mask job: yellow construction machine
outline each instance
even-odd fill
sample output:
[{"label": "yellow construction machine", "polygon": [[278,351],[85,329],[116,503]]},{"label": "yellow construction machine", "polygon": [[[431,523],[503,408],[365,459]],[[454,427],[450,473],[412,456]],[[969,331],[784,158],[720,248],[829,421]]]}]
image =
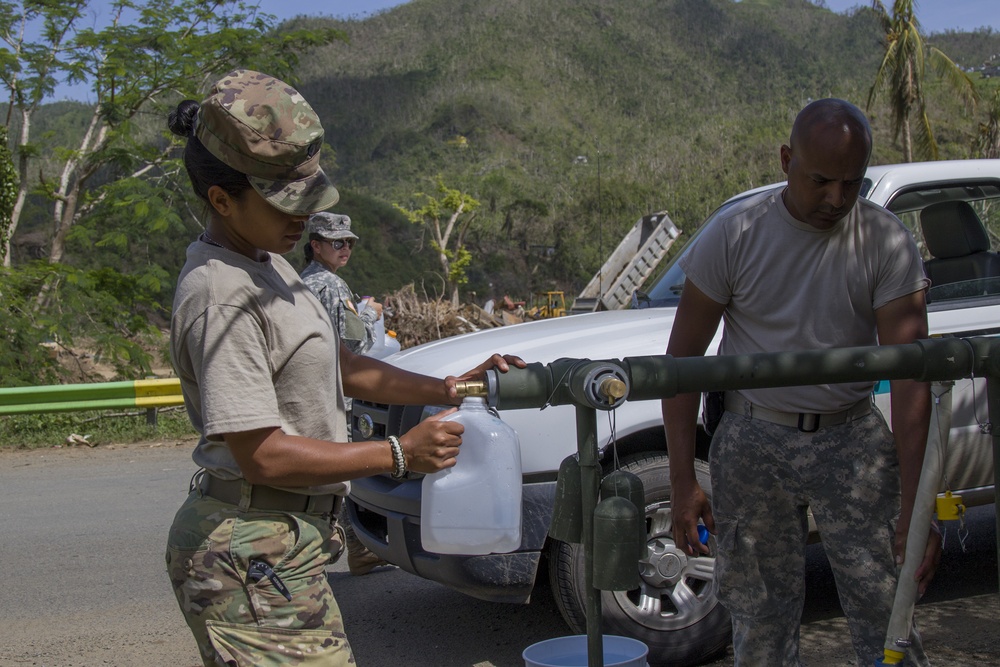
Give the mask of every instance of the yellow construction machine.
[{"label": "yellow construction machine", "polygon": [[527,309],[526,316],[532,319],[541,319],[565,316],[566,314],[565,296],[563,291],[550,291],[542,293],[538,293],[534,295],[531,308]]}]

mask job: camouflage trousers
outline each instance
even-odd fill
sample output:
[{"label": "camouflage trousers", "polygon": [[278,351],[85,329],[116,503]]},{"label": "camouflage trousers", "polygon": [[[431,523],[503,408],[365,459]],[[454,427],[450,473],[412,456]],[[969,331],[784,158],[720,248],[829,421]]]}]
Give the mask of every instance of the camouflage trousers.
[{"label": "camouflage trousers", "polygon": [[340,538],[330,525],[330,517],[297,513],[246,511],[204,495],[195,489],[177,513],[169,534],[166,555],[167,571],[182,612],[198,644],[205,666],[248,667],[275,667],[279,665],[338,667],[355,664],[338,606],[326,576],[326,567],[341,547]]},{"label": "camouflage trousers", "polygon": [[[859,665],[872,665],[881,658],[895,593],[897,571],[892,551],[894,528],[900,505],[898,462],[892,435],[878,410],[867,416],[809,433],[726,411],[712,442],[710,462],[718,551],[715,573],[719,599],[732,615],[735,666],[800,666],[799,629],[805,594],[805,545],[808,532],[807,509],[811,509],[829,559]],[[906,665],[928,665],[915,627]]]}]

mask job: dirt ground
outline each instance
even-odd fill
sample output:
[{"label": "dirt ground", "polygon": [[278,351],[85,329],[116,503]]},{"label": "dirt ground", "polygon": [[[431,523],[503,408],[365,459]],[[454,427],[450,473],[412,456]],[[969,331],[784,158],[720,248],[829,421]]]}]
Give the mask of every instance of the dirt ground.
[{"label": "dirt ground", "polygon": [[[50,354],[56,359],[64,371],[63,383],[85,383],[114,381],[119,379],[113,366],[94,353],[94,346],[84,338],[72,346],[57,345],[53,343],[46,344]],[[161,330],[162,340],[150,338],[141,343],[145,351],[150,354],[150,376],[157,378],[166,378],[174,375],[169,360],[164,357],[162,343],[169,338],[169,332]]]}]

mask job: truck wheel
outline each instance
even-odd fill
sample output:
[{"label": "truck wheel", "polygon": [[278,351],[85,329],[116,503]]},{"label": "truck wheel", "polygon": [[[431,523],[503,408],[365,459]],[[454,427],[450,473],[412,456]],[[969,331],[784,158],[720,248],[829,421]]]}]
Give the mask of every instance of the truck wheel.
[{"label": "truck wheel", "polygon": [[[638,589],[620,592],[602,591],[603,632],[636,638],[649,647],[648,663],[653,667],[669,665],[676,667],[699,664],[723,653],[731,640],[730,617],[712,591],[715,543],[711,536],[708,545],[713,552],[708,556],[690,557],[675,548],[672,532],[670,502],[669,465],[665,454],[645,453],[625,459],[620,468],[638,475],[644,485],[647,534],[647,556],[638,563],[642,582]],[[550,540],[549,551],[550,582],[558,608],[573,632],[586,633],[586,597],[584,579],[584,552],[582,546]],[[712,493],[707,463],[695,461],[697,480],[708,495]]]}]

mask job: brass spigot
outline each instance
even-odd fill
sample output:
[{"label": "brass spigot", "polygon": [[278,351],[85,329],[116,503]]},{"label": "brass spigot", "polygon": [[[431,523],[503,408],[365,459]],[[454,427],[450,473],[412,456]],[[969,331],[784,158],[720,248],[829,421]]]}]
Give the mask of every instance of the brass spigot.
[{"label": "brass spigot", "polygon": [[469,397],[482,397],[484,398],[488,396],[487,383],[481,380],[471,380],[467,381],[460,381],[456,382],[456,389],[458,397],[462,398]]},{"label": "brass spigot", "polygon": [[608,398],[610,405],[615,405],[615,403],[626,395],[627,388],[625,382],[618,378],[614,377],[608,377],[601,381],[599,387],[600,392]]}]

